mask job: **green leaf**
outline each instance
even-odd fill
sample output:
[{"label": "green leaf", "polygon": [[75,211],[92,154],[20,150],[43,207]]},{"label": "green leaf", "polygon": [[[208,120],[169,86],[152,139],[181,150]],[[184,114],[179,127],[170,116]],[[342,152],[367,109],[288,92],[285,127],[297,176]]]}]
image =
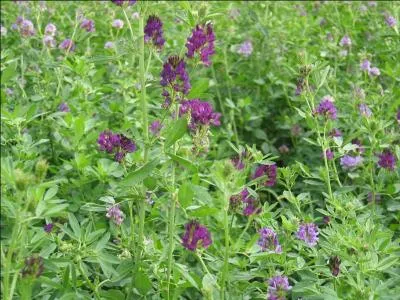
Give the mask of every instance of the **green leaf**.
[{"label": "green leaf", "polygon": [[57,194],[58,190],[58,186],[54,186],[47,190],[46,194],[45,195],[43,200],[46,201],[51,199]]},{"label": "green leaf", "polygon": [[167,153],[167,155],[171,157],[173,160],[177,162],[191,171],[195,173],[198,173],[198,169],[197,168],[193,163],[186,159],[177,155],[175,155],[171,153]]},{"label": "green leaf", "polygon": [[133,172],[127,175],[128,176],[119,183],[123,186],[132,186],[141,182],[149,176],[158,163],[158,159],[154,159]]},{"label": "green leaf", "polygon": [[68,216],[69,220],[69,223],[75,235],[75,236],[80,237],[81,235],[81,231],[79,223],[75,216],[71,213],[70,212]]},{"label": "green leaf", "polygon": [[16,62],[12,62],[14,63],[10,63],[4,70],[1,75],[1,83],[4,84],[8,82],[11,78],[15,77],[16,73],[16,66],[17,66]]},{"label": "green leaf", "polygon": [[177,120],[168,128],[166,135],[165,145],[165,149],[171,146],[177,141],[183,137],[187,130],[187,122],[186,118],[181,118]]},{"label": "green leaf", "polygon": [[142,295],[144,295],[148,293],[152,287],[151,281],[149,280],[148,276],[141,271],[139,271],[136,275],[134,279],[135,286]]},{"label": "green leaf", "polygon": [[96,245],[96,251],[100,251],[101,250],[105,247],[108,242],[110,238],[110,234],[111,233],[107,232]]},{"label": "green leaf", "polygon": [[178,194],[178,197],[180,205],[184,208],[188,207],[192,202],[194,196],[194,192],[190,183],[186,182],[180,186]]}]

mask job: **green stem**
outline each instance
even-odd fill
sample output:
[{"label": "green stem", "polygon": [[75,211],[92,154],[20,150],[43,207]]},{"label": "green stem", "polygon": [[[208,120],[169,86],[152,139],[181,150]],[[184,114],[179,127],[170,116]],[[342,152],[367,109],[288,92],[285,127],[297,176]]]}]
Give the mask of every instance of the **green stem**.
[{"label": "green stem", "polygon": [[[228,208],[227,206],[224,210],[224,223],[225,243],[225,247],[224,260],[222,273],[221,278],[221,299],[225,299],[225,291],[227,284],[227,282],[226,284],[229,267],[228,269],[229,257],[229,227],[228,212]],[[229,280],[228,283],[229,285]]]},{"label": "green stem", "polygon": [[214,65],[211,66],[211,67],[213,78],[215,82],[217,97],[219,104],[219,106],[223,115],[225,116],[225,110],[222,99],[219,87],[216,76]]},{"label": "green stem", "polygon": [[206,273],[210,274],[210,273],[207,267],[202,258],[201,254],[196,251],[195,253],[201,264],[203,268]]}]

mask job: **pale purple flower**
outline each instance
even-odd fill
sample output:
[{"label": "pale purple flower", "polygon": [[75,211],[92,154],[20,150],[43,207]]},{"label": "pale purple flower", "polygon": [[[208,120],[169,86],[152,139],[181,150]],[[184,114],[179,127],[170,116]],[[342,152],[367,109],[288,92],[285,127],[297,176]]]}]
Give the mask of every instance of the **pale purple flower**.
[{"label": "pale purple flower", "polygon": [[361,63],[360,66],[361,70],[368,71],[369,71],[369,70],[371,66],[371,64],[369,60],[368,59],[364,59]]},{"label": "pale purple flower", "polygon": [[397,21],[394,17],[390,15],[386,15],[385,17],[385,21],[388,26],[392,28],[393,28],[397,25]]},{"label": "pale purple flower", "polygon": [[332,160],[334,157],[334,152],[332,150],[328,149],[325,151],[325,155],[327,159],[328,160]]},{"label": "pale purple flower", "polygon": [[119,19],[115,19],[112,23],[112,27],[119,29],[122,29],[124,25],[124,24],[123,20]]},{"label": "pale purple flower", "polygon": [[342,135],[342,134],[341,130],[337,128],[333,128],[329,134],[332,137],[341,137]]},{"label": "pale purple flower", "polygon": [[261,248],[263,252],[267,251],[271,252],[278,253],[278,254],[282,252],[282,248],[278,241],[277,236],[273,229],[266,227],[262,228],[259,232],[260,237],[257,243]]},{"label": "pale purple flower", "polygon": [[114,149],[115,148],[120,146],[120,136],[117,134],[115,134],[111,131],[108,130],[101,132],[97,141],[99,145],[100,149],[100,150],[105,151],[109,153],[112,153]]},{"label": "pale purple flower", "polygon": [[126,3],[130,6],[130,5],[134,5],[136,2],[136,0],[112,0],[110,1],[119,6],[123,6],[125,2]]},{"label": "pale purple flower", "polygon": [[246,151],[243,151],[241,154],[236,156],[231,159],[231,161],[233,165],[237,170],[241,170],[244,169],[245,165],[244,160],[245,154],[246,156]]},{"label": "pale purple flower", "polygon": [[340,163],[343,168],[346,169],[350,169],[355,168],[362,164],[363,160],[363,158],[362,157],[358,155],[358,156],[345,155],[340,159]]},{"label": "pale purple flower", "polygon": [[318,241],[318,237],[319,233],[318,228],[314,223],[304,223],[302,224],[301,224],[296,234],[297,238],[304,241],[308,246],[312,247],[316,245]]},{"label": "pale purple flower", "polygon": [[46,25],[45,30],[45,35],[50,36],[55,36],[56,34],[57,29],[55,25],[51,23],[50,23]]},{"label": "pale purple flower", "polygon": [[156,120],[152,122],[149,127],[150,132],[154,135],[157,136],[159,135],[160,131],[162,128],[163,127],[160,121],[158,120]]},{"label": "pale purple flower", "polygon": [[107,41],[104,46],[105,49],[110,49],[114,48],[115,45],[114,44],[112,41]]},{"label": "pale purple flower", "polygon": [[46,35],[43,38],[43,44],[47,47],[51,48],[55,48],[56,46],[56,42],[53,37],[54,36]]},{"label": "pale purple flower", "polygon": [[285,300],[286,298],[287,292],[292,288],[290,285],[287,277],[278,275],[280,276],[278,276],[272,277],[269,281],[269,286],[268,291],[267,300]]},{"label": "pale purple flower", "polygon": [[20,27],[20,32],[23,37],[26,37],[35,35],[36,32],[34,28],[33,23],[29,20],[25,19],[21,22]]},{"label": "pale purple flower", "polygon": [[240,54],[246,57],[250,56],[252,54],[253,50],[252,42],[250,40],[246,40],[240,45],[237,51]]},{"label": "pale purple flower", "polygon": [[240,194],[240,197],[244,205],[243,211],[243,215],[248,216],[250,216],[254,214],[258,214],[261,212],[261,208],[259,204],[259,201],[254,197],[248,192],[247,188],[244,188]]},{"label": "pale purple flower", "polygon": [[59,48],[60,49],[67,50],[65,51],[71,52],[75,50],[75,43],[70,39],[66,39],[60,43]]},{"label": "pale purple flower", "polygon": [[207,228],[205,226],[201,225],[196,221],[191,221],[185,225],[185,232],[182,238],[182,244],[187,250],[194,251],[199,248],[208,248],[212,244],[211,235]]},{"label": "pale purple flower", "polygon": [[95,24],[93,20],[88,19],[84,19],[81,23],[80,28],[84,29],[88,32],[94,32],[95,30]]},{"label": "pale purple flower", "polygon": [[350,47],[352,43],[352,42],[349,36],[347,35],[345,35],[340,41],[340,43],[339,41],[340,46],[345,47]]},{"label": "pale purple flower", "polygon": [[372,115],[372,112],[370,108],[369,108],[367,104],[363,103],[362,103],[360,104],[359,105],[359,110],[361,115],[368,118]]},{"label": "pale purple flower", "polygon": [[124,219],[124,215],[120,208],[119,204],[115,204],[107,209],[106,217],[113,221],[116,225],[120,226],[123,223]]},{"label": "pale purple flower", "polygon": [[380,75],[380,71],[379,68],[375,67],[371,67],[369,70],[369,72],[368,72],[370,76],[378,76]]},{"label": "pale purple flower", "polygon": [[59,107],[59,111],[64,112],[70,112],[70,109],[67,103],[63,102],[59,105],[58,109]]},{"label": "pale purple flower", "polygon": [[137,20],[141,17],[140,16],[138,12],[134,12],[131,17],[135,20]]}]

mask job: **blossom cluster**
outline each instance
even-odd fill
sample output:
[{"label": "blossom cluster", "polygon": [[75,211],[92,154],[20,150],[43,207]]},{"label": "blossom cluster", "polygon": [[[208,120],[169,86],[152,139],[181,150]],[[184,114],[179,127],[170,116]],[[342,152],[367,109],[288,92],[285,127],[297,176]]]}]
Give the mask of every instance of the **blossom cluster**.
[{"label": "blossom cluster", "polygon": [[115,134],[108,130],[107,130],[100,133],[98,140],[98,145],[99,143],[100,150],[110,153],[116,152],[114,157],[116,161],[121,162],[127,153],[131,153],[136,151],[136,146],[135,142],[131,140],[123,134]]}]

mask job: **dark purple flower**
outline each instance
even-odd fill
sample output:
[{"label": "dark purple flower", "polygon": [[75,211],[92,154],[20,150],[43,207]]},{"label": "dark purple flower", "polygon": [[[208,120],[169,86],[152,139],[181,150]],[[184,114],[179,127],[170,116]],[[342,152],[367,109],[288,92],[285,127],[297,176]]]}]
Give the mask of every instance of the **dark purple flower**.
[{"label": "dark purple flower", "polygon": [[261,212],[261,208],[257,199],[250,195],[250,194],[247,189],[248,188],[244,188],[240,194],[241,199],[244,205],[243,211],[243,215],[248,216],[250,216],[254,214],[258,214]]},{"label": "dark purple flower", "polygon": [[245,57],[247,57],[251,55],[253,51],[253,49],[252,42],[250,40],[246,40],[240,45],[237,51],[237,52]]},{"label": "dark purple flower", "polygon": [[282,253],[282,248],[278,241],[276,233],[270,228],[264,227],[266,228],[263,228],[259,231],[260,237],[257,243],[261,248],[263,252],[268,251],[278,253]]},{"label": "dark purple flower", "polygon": [[50,233],[52,230],[54,226],[54,224],[52,223],[47,223],[49,224],[45,224],[43,227],[43,228],[46,233]]},{"label": "dark purple flower", "polygon": [[125,152],[130,153],[135,152],[136,150],[136,144],[130,139],[124,135],[123,134],[119,134],[120,144],[121,149]]},{"label": "dark purple flower", "polygon": [[332,150],[328,149],[325,151],[325,155],[327,159],[328,160],[332,160],[334,157],[334,152]]},{"label": "dark purple flower", "polygon": [[340,267],[341,261],[338,256],[333,256],[335,257],[331,257],[329,261],[329,265],[333,276],[337,277],[339,275],[340,271]]},{"label": "dark purple flower", "polygon": [[59,108],[58,106],[59,111],[64,112],[70,112],[70,109],[67,103],[66,102],[62,102],[59,106]]},{"label": "dark purple flower", "polygon": [[101,132],[98,139],[98,143],[102,151],[107,151],[108,153],[112,153],[114,148],[120,146],[120,136],[117,134],[113,134],[111,131],[107,130],[102,132]]},{"label": "dark purple flower", "polygon": [[156,16],[153,15],[148,18],[146,25],[144,29],[144,38],[145,42],[149,42],[152,41],[154,46],[160,49],[162,48],[165,42],[165,40],[163,37],[163,24],[161,20]]},{"label": "dark purple flower", "polygon": [[241,154],[234,157],[231,160],[232,163],[237,170],[241,170],[244,169],[245,165],[244,160],[245,155],[246,157],[246,151],[243,151]]},{"label": "dark purple flower", "polygon": [[386,15],[385,17],[385,21],[388,26],[392,28],[394,28],[396,26],[397,22],[397,21],[394,17],[390,15]]},{"label": "dark purple flower", "polygon": [[324,216],[323,219],[323,223],[326,225],[330,223],[330,217],[328,216]]},{"label": "dark purple flower", "polygon": [[201,101],[198,99],[194,99],[190,100],[182,101],[179,110],[179,117],[188,113],[190,114],[190,123],[189,125],[190,129],[195,130],[198,126],[207,125],[220,126],[220,120],[221,114],[213,111],[213,109],[210,103]]},{"label": "dark purple flower", "polygon": [[25,265],[21,272],[23,277],[33,277],[37,278],[43,273],[44,269],[43,258],[39,256],[32,256],[25,259]]},{"label": "dark purple flower", "polygon": [[345,169],[351,169],[356,167],[362,164],[363,160],[363,158],[362,157],[358,155],[359,156],[344,155],[340,160],[340,162],[341,166]]},{"label": "dark purple flower", "polygon": [[126,154],[125,152],[121,151],[117,151],[114,156],[115,161],[120,162],[123,160]]},{"label": "dark purple flower", "polygon": [[60,49],[66,50],[66,51],[70,52],[75,50],[75,46],[74,42],[70,39],[66,39],[60,43],[59,48]]},{"label": "dark purple flower", "polygon": [[269,300],[285,300],[287,292],[292,288],[289,284],[288,278],[284,276],[278,276],[272,277],[269,281],[269,286],[267,298]]},{"label": "dark purple flower", "polygon": [[124,220],[124,215],[120,208],[119,204],[115,204],[107,209],[106,217],[110,219],[117,225],[121,225]]},{"label": "dark purple flower", "polygon": [[198,25],[193,29],[191,37],[189,37],[187,41],[186,46],[188,50],[187,55],[189,58],[193,58],[195,53],[198,52],[201,60],[205,66],[211,66],[210,56],[215,53],[214,46],[215,37],[211,23],[205,25]]},{"label": "dark purple flower", "polygon": [[183,237],[182,238],[182,245],[187,249],[191,251],[194,251],[200,247],[207,248],[211,245],[212,242],[210,233],[206,227],[201,225],[196,221],[192,220],[194,221],[191,221],[185,225],[185,232]]},{"label": "dark purple flower", "polygon": [[162,128],[163,127],[160,121],[158,120],[156,120],[152,122],[149,127],[150,132],[154,135],[157,136],[159,135],[160,131]]},{"label": "dark purple flower", "polygon": [[379,167],[384,168],[390,170],[394,170],[396,163],[396,158],[392,153],[391,151],[387,150],[385,150],[385,151],[378,155],[379,159],[378,164]]},{"label": "dark purple flower", "polygon": [[136,0],[111,0],[113,3],[119,6],[121,6],[125,3],[128,3],[128,5],[132,5],[136,3]]},{"label": "dark purple flower", "polygon": [[372,76],[378,76],[380,75],[380,71],[379,68],[375,67],[371,67],[368,72],[369,75]]},{"label": "dark purple flower", "polygon": [[314,110],[314,114],[316,114],[324,116],[333,120],[335,120],[337,117],[337,111],[335,106],[333,102],[334,101],[332,97],[330,96],[327,96],[323,97],[318,107]]},{"label": "dark purple flower", "polygon": [[371,66],[371,64],[369,60],[368,59],[364,59],[361,63],[360,66],[361,70],[368,71],[369,71],[369,70]]},{"label": "dark purple flower", "polygon": [[80,28],[84,29],[88,32],[94,32],[95,30],[95,24],[93,20],[88,19],[84,19],[81,23]]},{"label": "dark purple flower", "polygon": [[168,86],[172,87],[175,91],[180,92],[184,94],[188,93],[191,87],[188,74],[186,70],[186,66],[184,60],[176,56],[170,56],[167,61],[163,66],[163,69],[161,73],[161,79],[160,84],[164,87]]},{"label": "dark purple flower", "polygon": [[361,115],[368,118],[372,115],[372,112],[370,108],[369,108],[367,104],[363,103],[362,103],[360,104],[359,105],[359,110]]},{"label": "dark purple flower", "polygon": [[340,41],[340,43],[339,41],[340,46],[345,47],[350,47],[352,43],[350,37],[347,35],[345,35]]},{"label": "dark purple flower", "polygon": [[313,223],[304,223],[300,225],[299,229],[296,234],[297,238],[304,241],[308,246],[312,247],[316,245],[318,241],[318,236],[319,232],[318,231],[318,227]]},{"label": "dark purple flower", "polygon": [[256,170],[252,178],[255,179],[266,175],[267,176],[267,180],[264,183],[265,186],[269,186],[270,187],[275,185],[276,184],[277,172],[277,167],[275,163],[274,163],[270,165],[260,165]]}]

